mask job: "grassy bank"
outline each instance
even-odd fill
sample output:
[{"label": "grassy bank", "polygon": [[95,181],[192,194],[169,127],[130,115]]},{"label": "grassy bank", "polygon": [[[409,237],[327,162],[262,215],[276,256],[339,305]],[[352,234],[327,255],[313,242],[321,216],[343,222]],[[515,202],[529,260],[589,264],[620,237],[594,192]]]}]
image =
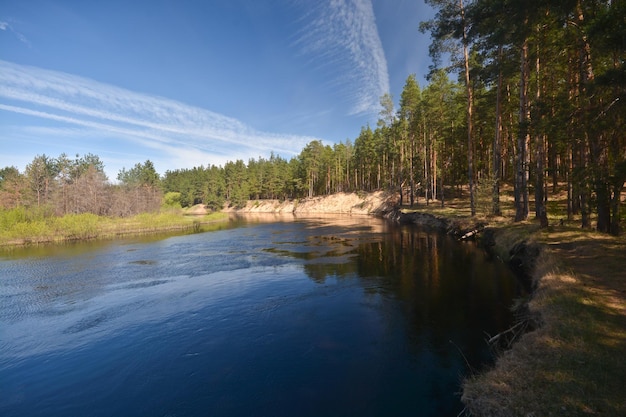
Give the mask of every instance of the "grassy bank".
[{"label": "grassy bank", "polygon": [[182,210],[171,210],[155,213],[145,213],[126,218],[115,218],[99,216],[90,213],[80,214],[71,214],[59,217],[50,215],[43,210],[29,211],[22,209],[0,210],[0,246],[10,246],[96,239],[104,239],[132,235],[181,230],[198,229],[204,224],[229,218],[226,213],[213,213],[201,216],[186,216]]},{"label": "grassy bank", "polygon": [[532,224],[515,227],[505,227],[496,232],[496,245],[503,251],[519,240],[532,240],[543,248],[535,263],[532,277],[538,285],[529,304],[530,317],[522,318],[535,321],[538,326],[534,331],[524,334],[499,358],[495,367],[484,374],[476,375],[464,382],[463,400],[472,416],[547,416],[554,415],[583,416],[594,415],[611,416],[626,415],[626,398],[623,393],[626,374],[626,295],[625,276],[622,263],[626,256],[626,248],[624,240],[570,228],[556,228],[539,232]]},{"label": "grassy bank", "polygon": [[[538,225],[531,221],[513,224],[507,217],[491,217],[483,215],[470,220],[467,199],[451,200],[445,209],[436,205],[420,206],[418,211],[466,222],[485,222],[493,232],[494,250],[505,262],[510,258],[512,249],[522,242],[541,249],[535,252],[529,250],[531,277],[537,286],[519,323],[526,321],[535,326],[533,331],[518,334],[510,349],[502,352],[493,368],[472,376],[463,382],[462,398],[469,416],[611,416],[626,415],[626,399],[624,388],[626,376],[626,271],[624,267],[626,256],[626,237],[610,237],[590,230],[582,230],[573,223],[561,225],[562,208],[556,201],[550,214],[552,226],[547,229],[539,229]],[[509,339],[514,332],[524,326],[515,322],[513,331],[506,335]]]}]

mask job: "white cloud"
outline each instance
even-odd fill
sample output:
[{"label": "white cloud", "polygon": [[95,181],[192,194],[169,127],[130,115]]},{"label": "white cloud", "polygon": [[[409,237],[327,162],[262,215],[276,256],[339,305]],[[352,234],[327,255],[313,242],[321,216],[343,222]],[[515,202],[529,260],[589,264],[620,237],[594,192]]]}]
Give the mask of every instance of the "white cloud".
[{"label": "white cloud", "polygon": [[17,38],[19,41],[30,47],[31,45],[30,41],[21,33],[15,30],[11,24],[9,22],[5,21],[0,21],[0,30],[12,32]]},{"label": "white cloud", "polygon": [[0,60],[0,110],[78,127],[89,132],[103,132],[120,140],[160,151],[163,159],[169,158],[168,166],[180,168],[192,165],[221,164],[228,160],[243,159],[267,155],[272,151],[287,156],[299,153],[306,144],[316,138],[293,135],[277,134],[258,131],[235,119],[207,110],[165,98],[138,93],[69,74],[16,64]]},{"label": "white cloud", "polygon": [[[377,27],[371,0],[328,0],[323,2],[318,2],[316,7],[304,18],[308,21],[294,44],[303,52],[313,58],[320,69],[339,68],[339,71],[332,72],[330,83],[339,89],[351,106],[350,115],[379,113],[379,98],[390,90],[387,63]],[[311,3],[305,0],[307,5]]]}]

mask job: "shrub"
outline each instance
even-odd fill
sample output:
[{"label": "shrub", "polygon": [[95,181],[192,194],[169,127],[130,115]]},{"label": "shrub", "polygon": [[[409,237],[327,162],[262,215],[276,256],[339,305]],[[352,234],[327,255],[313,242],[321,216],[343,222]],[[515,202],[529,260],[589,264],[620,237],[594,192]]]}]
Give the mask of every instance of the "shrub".
[{"label": "shrub", "polygon": [[164,195],[163,199],[163,203],[162,205],[167,208],[178,208],[178,209],[182,208],[181,201],[182,197],[180,192],[169,192]]},{"label": "shrub", "polygon": [[7,231],[14,227],[17,224],[23,222],[27,222],[28,218],[26,211],[24,207],[20,207],[12,209],[4,209],[0,210],[0,230]]},{"label": "shrub", "polygon": [[98,235],[99,216],[91,213],[84,213],[82,214],[71,214],[61,217],[53,219],[52,224],[53,228],[57,235],[67,239],[77,239],[92,238]]},{"label": "shrub", "polygon": [[19,238],[27,240],[39,240],[51,237],[50,236],[50,229],[46,222],[42,220],[32,221],[22,222],[16,223],[10,230],[10,236],[13,238]]}]

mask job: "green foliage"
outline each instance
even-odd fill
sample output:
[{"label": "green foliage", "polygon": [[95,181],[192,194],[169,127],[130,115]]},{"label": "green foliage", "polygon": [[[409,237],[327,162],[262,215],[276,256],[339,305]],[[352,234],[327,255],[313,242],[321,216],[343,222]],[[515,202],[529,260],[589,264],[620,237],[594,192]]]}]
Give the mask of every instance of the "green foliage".
[{"label": "green foliage", "polygon": [[10,210],[0,210],[0,241],[23,240],[35,242],[74,239],[81,239],[93,237],[97,233],[98,216],[90,213],[74,214],[58,217],[54,216],[51,210],[45,207],[33,207],[29,209],[20,207]]},{"label": "green foliage", "polygon": [[229,162],[225,164],[224,172],[226,183],[226,199],[229,200],[231,206],[238,208],[244,207],[247,201],[250,197],[249,188],[247,167],[242,160],[238,160],[235,162]]},{"label": "green foliage", "polygon": [[146,160],[144,164],[138,163],[132,168],[128,170],[122,168],[118,174],[117,179],[124,185],[134,187],[159,187],[160,183],[160,175],[157,173],[153,164],[150,160]]},{"label": "green foliage", "polygon": [[0,210],[0,231],[5,232],[12,228],[19,223],[24,223],[28,221],[28,216],[25,207],[21,206],[13,209],[4,210]]},{"label": "green foliage", "polygon": [[5,236],[9,239],[23,239],[27,241],[46,241],[51,239],[47,238],[52,235],[49,225],[46,221],[40,220],[33,220],[35,221],[20,222],[12,226],[7,232]]},{"label": "green foliage", "polygon": [[112,218],[100,216],[91,213],[73,214],[57,217],[44,210],[21,208],[6,210],[0,210],[0,245],[57,242],[81,239],[103,238],[129,234],[138,234],[171,230],[199,229],[204,230],[204,223],[223,220],[229,217],[224,213],[216,213],[199,218],[181,215],[180,211],[166,211],[158,213],[144,213],[128,218]]},{"label": "green foliage", "polygon": [[204,186],[206,190],[203,201],[206,206],[212,210],[217,211],[223,208],[225,201],[226,180],[224,174],[220,168],[216,166],[212,166],[207,170],[206,177],[206,182]]},{"label": "green foliage", "polygon": [[476,213],[480,215],[487,216],[492,213],[492,192],[495,182],[494,178],[486,178],[481,181],[475,184],[475,195]]},{"label": "green foliage", "polygon": [[179,192],[168,192],[164,195],[163,200],[163,206],[167,208],[182,208],[181,203],[181,193]]},{"label": "green foliage", "polygon": [[96,215],[91,213],[83,213],[81,214],[71,214],[56,218],[51,221],[49,229],[54,233],[54,236],[62,236],[65,240],[93,238],[97,236],[99,230],[98,226],[100,222],[100,218]]}]

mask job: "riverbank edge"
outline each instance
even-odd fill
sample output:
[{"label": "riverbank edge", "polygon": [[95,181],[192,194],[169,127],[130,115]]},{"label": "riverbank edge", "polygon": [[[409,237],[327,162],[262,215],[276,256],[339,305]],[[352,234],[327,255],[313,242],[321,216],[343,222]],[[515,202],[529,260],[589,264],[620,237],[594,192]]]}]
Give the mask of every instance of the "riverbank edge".
[{"label": "riverbank edge", "polygon": [[[525,312],[522,319],[511,326],[511,333],[518,327],[528,331],[542,325],[542,311],[531,307],[531,301],[538,293],[538,285],[542,277],[536,266],[542,257],[542,270],[551,269],[552,262],[547,262],[543,245],[532,241],[525,233],[507,231],[502,227],[490,226],[486,223],[466,217],[453,218],[427,213],[414,211],[406,212],[400,209],[395,209],[383,215],[386,219],[399,224],[414,224],[436,230],[460,240],[470,239],[478,241],[480,247],[506,264],[518,277],[528,292],[528,297],[510,308]],[[501,365],[505,352],[509,357],[516,354],[516,350],[525,349],[523,335],[519,333],[507,337],[513,345],[507,346],[507,351],[498,353],[491,367],[465,377],[461,382],[461,400],[465,407],[464,414],[471,416],[489,416],[508,415],[511,410],[498,404],[501,400],[500,395],[489,388],[492,384],[492,372]],[[500,335],[491,335],[495,337],[486,338],[486,343],[498,337]],[[493,346],[497,352],[500,347]],[[521,320],[526,320],[523,327]]]},{"label": "riverbank edge", "polygon": [[[601,285],[604,279],[595,268],[583,268],[571,261],[571,253],[563,252],[563,245],[569,248],[581,246],[576,242],[556,244],[550,237],[563,232],[551,229],[542,229],[534,222],[497,222],[493,224],[466,216],[459,217],[396,209],[383,216],[398,223],[411,223],[433,228],[461,240],[469,237],[477,240],[482,248],[505,263],[520,277],[529,294],[510,307],[516,314],[516,320],[509,329],[498,335],[486,335],[485,340],[495,351],[495,362],[478,371],[474,370],[460,382],[461,400],[465,407],[462,415],[495,417],[554,415],[622,415],[626,410],[626,400],[623,396],[623,381],[625,366],[613,362],[626,352],[626,338],[624,294],[609,291]],[[606,256],[615,258],[615,252],[606,252],[594,261],[608,263]],[[611,239],[604,236],[595,239]]]},{"label": "riverbank edge", "polygon": [[192,213],[189,214],[183,213],[175,224],[145,226],[145,224],[136,225],[132,223],[107,225],[104,227],[96,227],[96,229],[87,233],[78,235],[74,234],[45,234],[41,236],[32,236],[8,240],[4,241],[0,241],[0,249],[5,250],[22,247],[44,245],[67,244],[92,241],[134,237],[150,235],[154,235],[162,233],[188,232],[193,231],[195,232],[202,231],[203,227],[219,223],[227,222],[229,219],[227,215],[222,218],[211,218],[207,219],[205,215],[200,215]]}]

